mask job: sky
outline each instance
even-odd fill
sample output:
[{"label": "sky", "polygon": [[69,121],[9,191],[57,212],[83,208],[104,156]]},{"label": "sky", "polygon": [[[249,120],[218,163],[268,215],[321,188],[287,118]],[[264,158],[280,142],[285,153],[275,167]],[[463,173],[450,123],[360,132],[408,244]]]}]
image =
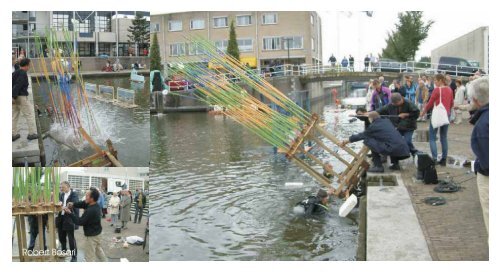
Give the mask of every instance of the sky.
[{"label": "sky", "polygon": [[[395,25],[398,21],[398,11],[374,11],[373,16],[369,17],[363,12],[355,11],[349,12],[327,11],[318,11],[322,21],[323,35],[323,61],[326,62],[332,53],[339,59],[350,54],[357,60],[363,59],[366,54],[372,53],[376,55],[381,53],[386,44],[387,33],[395,29]],[[462,17],[453,12],[448,13],[441,10],[437,11],[424,11],[424,21],[432,20],[435,21],[428,33],[428,37],[421,45],[419,50],[416,54],[417,61],[422,56],[430,56],[432,50],[469,32],[483,26],[489,26],[491,21],[490,17],[481,15],[480,13],[471,13]]]}]

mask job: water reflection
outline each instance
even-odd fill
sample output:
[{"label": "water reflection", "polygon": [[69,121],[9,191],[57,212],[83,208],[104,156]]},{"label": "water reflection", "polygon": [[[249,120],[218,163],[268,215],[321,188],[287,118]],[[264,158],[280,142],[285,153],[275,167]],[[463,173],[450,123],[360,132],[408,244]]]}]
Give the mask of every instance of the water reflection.
[{"label": "water reflection", "polygon": [[[348,218],[340,218],[337,214],[341,201],[330,204],[331,216],[321,219],[305,219],[293,214],[293,206],[299,201],[317,191],[318,185],[304,172],[281,156],[273,154],[273,148],[229,118],[208,115],[204,113],[174,113],[151,116],[152,145],[151,180],[151,232],[151,260],[354,260],[357,246],[357,210]],[[323,114],[328,130],[343,138],[363,128],[361,123],[349,123],[346,112],[339,113],[326,107]],[[343,169],[328,155],[318,152],[316,157],[333,162],[336,169]],[[283,185],[287,182],[303,182],[303,188],[288,188]]]}]

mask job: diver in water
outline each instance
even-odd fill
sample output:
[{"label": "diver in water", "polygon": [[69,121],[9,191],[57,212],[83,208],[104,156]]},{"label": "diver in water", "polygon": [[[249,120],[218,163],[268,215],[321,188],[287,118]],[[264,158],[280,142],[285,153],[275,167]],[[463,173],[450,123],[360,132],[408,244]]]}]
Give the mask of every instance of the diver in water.
[{"label": "diver in water", "polygon": [[310,196],[306,199],[300,202],[296,205],[304,208],[304,217],[319,216],[323,216],[327,214],[329,210],[328,206],[329,194],[329,190],[328,192],[323,189],[320,189],[315,196]]}]

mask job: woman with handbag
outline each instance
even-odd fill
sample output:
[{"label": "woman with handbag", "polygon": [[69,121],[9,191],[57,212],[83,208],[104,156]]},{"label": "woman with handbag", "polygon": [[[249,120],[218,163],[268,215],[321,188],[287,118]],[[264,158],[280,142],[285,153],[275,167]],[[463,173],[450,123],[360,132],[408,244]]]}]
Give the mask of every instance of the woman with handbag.
[{"label": "woman with handbag", "polygon": [[[454,104],[453,97],[453,92],[450,87],[446,85],[446,80],[444,74],[437,74],[434,81],[435,87],[429,100],[422,112],[420,113],[420,117],[422,117],[433,107],[430,126],[429,129],[429,140],[431,152],[434,161],[442,166],[446,166],[446,161],[448,150],[447,134],[449,123],[449,117]],[[437,160],[437,151],[436,138],[438,129],[440,133],[440,139],[442,150],[442,156],[439,162]]]}]

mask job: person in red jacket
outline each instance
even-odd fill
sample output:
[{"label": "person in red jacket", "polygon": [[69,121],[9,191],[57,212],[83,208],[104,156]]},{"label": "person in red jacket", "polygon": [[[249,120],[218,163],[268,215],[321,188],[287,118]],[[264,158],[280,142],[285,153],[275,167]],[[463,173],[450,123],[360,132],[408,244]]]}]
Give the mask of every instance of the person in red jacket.
[{"label": "person in red jacket", "polygon": [[[453,96],[453,92],[450,87],[446,85],[446,81],[445,76],[441,74],[437,74],[434,81],[435,87],[429,100],[427,104],[420,114],[420,117],[423,117],[432,107],[436,106],[440,103],[440,99],[447,111],[449,118],[454,101]],[[440,164],[442,166],[446,166],[446,160],[448,152],[448,148],[447,135],[449,125],[445,125],[438,128],[433,128],[432,123],[430,123],[429,132],[429,140],[431,152],[433,158],[435,162]],[[441,160],[437,162],[437,153],[436,136],[439,129],[440,135],[440,139],[442,150],[442,155]]]}]

